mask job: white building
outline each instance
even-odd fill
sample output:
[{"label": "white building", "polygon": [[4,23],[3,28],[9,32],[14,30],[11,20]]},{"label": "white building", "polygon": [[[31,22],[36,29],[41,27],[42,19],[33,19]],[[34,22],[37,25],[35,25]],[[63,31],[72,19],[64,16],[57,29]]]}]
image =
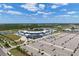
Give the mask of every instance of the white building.
[{"label": "white building", "polygon": [[43,36],[45,36],[51,33],[51,30],[49,29],[45,29],[41,31],[33,31],[21,30],[18,31],[18,34],[22,36],[26,36],[28,38],[35,38],[33,39],[38,38],[39,38]]}]

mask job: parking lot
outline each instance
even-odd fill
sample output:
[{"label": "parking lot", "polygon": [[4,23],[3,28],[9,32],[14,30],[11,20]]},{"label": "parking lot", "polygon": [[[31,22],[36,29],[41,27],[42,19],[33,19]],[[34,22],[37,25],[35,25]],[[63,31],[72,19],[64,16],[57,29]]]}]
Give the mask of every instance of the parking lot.
[{"label": "parking lot", "polygon": [[39,55],[46,56],[74,56],[72,55],[77,56],[79,55],[79,33],[69,33],[63,32],[57,35],[52,35],[54,34],[46,36],[35,40],[35,42],[31,44],[27,45],[20,46],[23,48],[24,48],[29,51],[35,56],[41,56]]}]

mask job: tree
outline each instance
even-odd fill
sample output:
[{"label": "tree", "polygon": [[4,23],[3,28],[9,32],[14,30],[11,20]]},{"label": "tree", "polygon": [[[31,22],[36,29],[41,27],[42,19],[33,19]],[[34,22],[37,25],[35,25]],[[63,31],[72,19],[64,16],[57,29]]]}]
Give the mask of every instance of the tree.
[{"label": "tree", "polygon": [[18,47],[17,45],[16,49],[21,50],[19,45]]},{"label": "tree", "polygon": [[63,31],[63,28],[61,26],[57,26],[57,30],[59,31]]},{"label": "tree", "polygon": [[44,53],[41,53],[41,55],[44,55]]},{"label": "tree", "polygon": [[7,47],[11,47],[10,46],[8,42],[5,42],[5,46]]},{"label": "tree", "polygon": [[72,32],[75,28],[76,27],[71,27]]}]

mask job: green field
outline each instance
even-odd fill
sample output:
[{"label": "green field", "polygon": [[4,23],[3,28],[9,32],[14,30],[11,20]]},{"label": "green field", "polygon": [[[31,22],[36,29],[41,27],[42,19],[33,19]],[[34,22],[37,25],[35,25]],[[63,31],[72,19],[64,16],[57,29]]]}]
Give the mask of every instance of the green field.
[{"label": "green field", "polygon": [[21,38],[20,36],[13,34],[3,34],[5,35],[1,34],[0,33],[0,38],[5,38],[15,40],[17,40]]},{"label": "green field", "polygon": [[17,40],[20,39],[20,36],[19,36],[12,34],[9,34],[5,35],[5,36],[13,40]]},{"label": "green field", "polygon": [[[17,56],[31,56],[28,54],[26,54],[19,50],[20,49],[15,48],[13,49],[11,49],[10,52],[12,55]],[[16,52],[17,52],[17,53],[16,54]]]},{"label": "green field", "polygon": [[[15,56],[26,56],[26,55],[22,53],[22,52],[15,48],[11,50],[10,49],[11,54]],[[17,53],[16,54],[16,52],[17,52]]]},{"label": "green field", "polygon": [[[4,36],[3,35],[0,35],[0,44],[2,44],[4,46],[5,42],[9,42],[9,44],[11,44],[12,46],[18,45],[16,43],[14,40],[11,40],[11,39],[15,38],[16,40],[20,38],[18,36],[12,35],[10,37],[9,35],[4,35]],[[4,41],[6,41],[4,42]],[[6,36],[7,36],[7,37]]]}]

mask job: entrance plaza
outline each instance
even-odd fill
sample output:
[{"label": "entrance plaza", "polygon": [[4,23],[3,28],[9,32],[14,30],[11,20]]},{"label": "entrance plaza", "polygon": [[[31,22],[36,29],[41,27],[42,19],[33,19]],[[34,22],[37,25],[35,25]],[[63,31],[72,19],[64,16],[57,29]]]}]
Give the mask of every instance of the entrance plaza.
[{"label": "entrance plaza", "polygon": [[57,34],[52,34],[45,36],[44,37],[33,40],[35,42],[27,44],[26,45],[27,42],[23,45],[20,47],[25,49],[26,50],[27,50],[32,53],[33,56],[79,56],[79,33],[77,33],[79,32],[75,33],[61,32]]}]

